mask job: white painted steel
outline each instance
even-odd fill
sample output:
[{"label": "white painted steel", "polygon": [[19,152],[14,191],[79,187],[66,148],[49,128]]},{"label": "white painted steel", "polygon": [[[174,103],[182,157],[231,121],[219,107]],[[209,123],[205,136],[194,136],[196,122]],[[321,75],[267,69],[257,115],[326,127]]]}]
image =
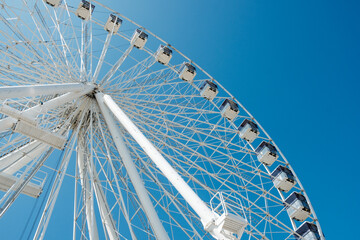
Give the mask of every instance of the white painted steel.
[{"label": "white painted steel", "polygon": [[[128,225],[131,237],[133,240],[137,240],[137,238],[134,232],[134,230],[129,216],[129,212],[127,207],[125,203],[125,199],[123,194],[122,193],[120,185],[120,180],[117,175],[117,169],[114,165],[114,164],[109,147],[107,143],[104,143],[104,147],[105,147],[108,159],[108,164],[110,165],[111,171],[113,174],[116,187],[109,186],[114,193],[116,188],[118,195],[119,196],[115,197],[123,213],[125,219]],[[101,132],[101,136],[105,139],[105,134],[103,128],[104,127],[106,126],[100,126],[100,120],[99,116],[101,111],[97,105],[96,109],[98,109],[96,112],[98,122],[98,126]]]},{"label": "white painted steel", "polygon": [[[78,98],[90,92],[94,89],[94,86],[88,86],[85,91],[71,93],[67,93],[43,103],[35,106],[26,110],[22,111],[21,115],[29,119],[33,119],[38,115],[42,113],[45,113],[51,109],[58,107],[68,102]],[[12,127],[12,125],[19,119],[16,119],[8,117],[0,120],[0,132]]]},{"label": "white painted steel", "polygon": [[137,142],[164,175],[192,208],[200,218],[205,230],[210,232],[211,235],[217,239],[229,239],[220,232],[222,226],[216,225],[215,221],[218,217],[200,198],[193,190],[183,179],[146,137],[143,134],[137,127],[127,116],[112,99],[109,95],[99,94],[98,92],[97,97],[101,99],[121,124]]},{"label": "white painted steel", "polygon": [[[54,149],[49,149],[36,163],[34,160],[31,166],[27,166],[23,173],[22,172],[21,176],[16,179],[16,181],[9,189],[3,197],[0,202],[3,203],[0,210],[0,217],[4,216],[3,215],[9,208],[20,194],[20,193],[24,191],[26,187],[29,187],[30,182],[34,177],[37,172],[38,172],[52,152],[53,150]],[[41,189],[43,187],[42,183],[41,185]],[[39,195],[41,192],[40,190]],[[31,193],[34,194],[34,192]],[[2,202],[5,201],[4,203]]]},{"label": "white painted steel", "polygon": [[[86,10],[80,14],[89,20],[85,22],[74,15],[79,1],[72,0],[62,1],[61,6],[56,8],[49,6],[46,2],[58,3],[59,1],[45,1],[29,0],[15,6],[8,1],[2,1],[2,10],[0,16],[0,29],[2,56],[0,87],[38,85],[65,84],[92,81],[99,91],[109,94],[169,163],[187,182],[198,196],[207,203],[216,191],[226,191],[233,194],[244,203],[245,214],[249,223],[246,227],[242,239],[292,239],[295,231],[301,223],[290,218],[282,203],[289,193],[283,191],[291,186],[277,189],[277,183],[271,181],[271,173],[278,165],[287,166],[294,174],[296,182],[291,189],[302,193],[309,200],[304,189],[289,163],[280,151],[273,165],[262,164],[257,158],[254,148],[262,139],[278,148],[271,138],[248,111],[226,89],[199,66],[176,49],[146,29],[98,1],[90,1],[97,7],[93,15]],[[44,92],[39,95],[8,99],[0,121],[0,154],[8,159],[13,158],[16,164],[32,160],[26,157],[9,157],[19,154],[28,141],[27,137],[14,132],[11,128],[16,121],[24,121],[48,130],[63,129],[74,131],[79,122],[83,120],[81,137],[87,134],[92,136],[86,143],[88,158],[94,161],[93,170],[99,173],[102,189],[114,218],[123,220],[116,227],[122,238],[144,239],[155,237],[146,219],[145,212],[134,190],[102,115],[88,110],[86,104],[95,107],[92,90],[65,103],[44,108],[39,106],[58,96]],[[154,205],[170,238],[195,239],[211,239],[211,235],[204,231],[198,216],[152,162],[128,133],[124,132],[123,140],[131,153],[141,178]],[[83,238],[91,238],[86,229],[85,204],[77,201],[79,191],[74,192],[74,239],[81,234]],[[107,40],[104,27],[110,13],[118,15],[124,22],[125,29],[120,29]],[[231,99],[239,106],[240,114],[230,117],[231,121],[221,116],[219,108],[224,99]],[[238,126],[245,119],[253,121],[259,126],[259,137],[239,135]],[[155,64],[155,56],[164,64],[170,59],[156,56],[156,50],[157,45],[167,46],[173,53],[173,58],[167,65]],[[180,65],[187,61],[196,67],[197,76],[183,76]],[[149,44],[144,47],[146,40],[134,39],[130,34],[136,29],[143,31],[149,38]],[[311,213],[307,220],[316,224],[323,240],[320,223],[309,201]],[[75,189],[83,187],[79,178],[70,170],[64,175],[75,180]],[[141,49],[128,54],[126,62],[117,64],[126,54],[129,44]],[[205,81],[214,82],[218,87],[215,92],[207,88],[199,89]],[[45,171],[58,173],[64,169],[58,166],[45,166]],[[42,151],[39,147],[23,151],[26,155]],[[220,223],[205,226],[208,230],[217,228]],[[105,81],[100,81],[108,74],[113,75]],[[239,216],[237,211],[229,209],[234,215]],[[58,185],[60,181],[56,180],[53,185]],[[85,107],[80,103],[85,99]],[[50,193],[52,200],[55,195]],[[42,220],[40,228],[44,227]]]},{"label": "white painted steel", "polygon": [[[89,179],[87,173],[87,167],[85,166],[84,159],[84,154],[83,143],[79,143],[77,147],[77,161],[80,180],[83,191],[83,200],[85,207],[86,218],[87,224],[89,230],[89,234],[90,240],[95,240],[99,239],[97,227],[95,214],[94,205],[93,191],[91,191],[90,186]],[[81,142],[81,140],[78,141]]]},{"label": "white painted steel", "polygon": [[21,120],[17,121],[15,126],[14,131],[15,132],[25,135],[33,139],[35,139],[44,143],[51,146],[61,150],[63,149],[65,145],[67,140],[66,137],[62,136],[59,134],[48,131],[33,125]]},{"label": "white painted steel", "polygon": [[27,116],[22,114],[22,112],[14,108],[13,108],[6,104],[2,104],[0,107],[0,113],[2,113],[6,115],[15,119],[22,120],[32,125],[37,125],[37,123],[35,119],[28,117]]},{"label": "white painted steel", "polygon": [[[41,146],[41,142],[34,140],[36,141],[32,141],[7,154],[0,158],[0,169],[5,170],[7,169],[18,160],[24,158],[22,157],[26,157],[24,159],[28,159],[27,156],[33,152],[38,148]],[[10,173],[12,171],[11,168],[9,169]],[[30,160],[33,158],[31,157],[29,159]]]},{"label": "white painted steel", "polygon": [[198,215],[205,226],[214,220],[215,216],[211,210],[199,197],[188,185],[176,171],[159,152],[137,127],[118,106],[112,99],[109,95],[103,95],[97,94],[97,98],[102,97],[102,100],[122,125],[138,143],[151,159],[167,178],[174,186],[177,190],[185,199],[188,203]]},{"label": "white painted steel", "polygon": [[109,109],[105,106],[104,99],[104,95],[101,93],[97,93],[96,98],[101,111],[104,117],[113,139],[117,148],[118,152],[121,157],[125,167],[137,194],[137,195],[148,218],[155,235],[157,238],[163,240],[170,239],[161,222],[149,197],[147,191],[132,159],[129,150],[126,145],[121,135],[121,133],[116,125],[114,120]]},{"label": "white painted steel", "polygon": [[72,132],[72,136],[70,138],[70,142],[72,142],[71,146],[66,151],[63,157],[54,181],[49,194],[43,211],[38,225],[35,233],[33,239],[36,240],[40,239],[40,240],[44,239],[47,228],[56,202],[68,167],[71,156],[75,147],[75,143],[76,143],[75,139],[79,132],[82,121],[81,120],[76,129]]},{"label": "white painted steel", "polygon": [[[5,173],[0,173],[0,190],[5,192],[9,190],[16,182],[18,180],[15,176]],[[42,190],[42,186],[37,185],[32,183],[28,183],[21,192],[31,197],[36,198],[41,194]]]},{"label": "white painted steel", "polygon": [[12,98],[29,97],[33,97],[41,95],[52,95],[70,92],[82,91],[88,89],[90,86],[82,83],[63,83],[61,84],[40,84],[36,85],[18,86],[4,86],[0,87],[0,99]]},{"label": "white painted steel", "polygon": [[107,52],[113,33],[109,32],[111,33],[108,33],[102,50],[101,54],[96,67],[93,77],[93,81],[96,81],[100,72],[102,66],[104,61],[105,56]]},{"label": "white painted steel", "polygon": [[103,83],[109,81],[114,74],[120,67],[123,63],[132,50],[134,46],[130,45],[129,46],[123,54],[112,67],[103,78],[100,82],[101,85]]},{"label": "white painted steel", "polygon": [[[21,151],[21,153],[22,157],[18,159],[13,160],[10,166],[3,170],[3,172],[9,174],[13,174],[15,173],[25,166],[48,149],[51,147],[47,146],[49,145],[43,144],[35,140],[34,143],[34,145],[36,145],[33,149],[28,152]],[[6,161],[11,161],[10,159]]]},{"label": "white painted steel", "polygon": [[88,170],[90,173],[90,178],[93,178],[92,182],[94,191],[98,205],[101,217],[107,231],[110,240],[113,240],[120,239],[116,229],[116,225],[114,220],[113,219],[111,214],[111,210],[109,206],[105,195],[101,185],[101,182],[92,164],[88,164]]}]

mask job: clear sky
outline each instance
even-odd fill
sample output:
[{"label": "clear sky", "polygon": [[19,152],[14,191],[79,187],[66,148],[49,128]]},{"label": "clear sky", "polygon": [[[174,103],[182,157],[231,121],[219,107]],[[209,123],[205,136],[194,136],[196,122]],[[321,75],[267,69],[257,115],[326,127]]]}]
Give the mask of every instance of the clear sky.
[{"label": "clear sky", "polygon": [[310,1],[268,0],[250,0],[206,1],[122,0],[112,4],[114,8],[147,28],[173,45],[205,69],[236,97],[257,119],[276,142],[294,168],[305,188],[315,209],[327,239],[357,239],[358,218],[360,211],[357,205],[360,201],[359,173],[360,159],[358,152],[359,148],[360,97],[359,85],[360,75],[360,6],[359,1],[314,0]]},{"label": "clear sky", "polygon": [[[202,67],[236,97],[258,120],[278,145],[298,175],[308,194],[318,216],[327,240],[338,239],[357,239],[358,217],[360,213],[359,203],[360,193],[358,168],[360,164],[358,135],[360,134],[359,92],[360,68],[360,2],[352,0],[344,1],[326,0],[299,1],[279,0],[230,0],[226,1],[200,0],[184,0],[180,1],[168,0],[103,0],[102,2],[148,29],[174,46]],[[6,221],[17,221],[14,217]],[[4,234],[4,229],[0,230],[0,234]],[[73,204],[61,202],[59,204]]]}]

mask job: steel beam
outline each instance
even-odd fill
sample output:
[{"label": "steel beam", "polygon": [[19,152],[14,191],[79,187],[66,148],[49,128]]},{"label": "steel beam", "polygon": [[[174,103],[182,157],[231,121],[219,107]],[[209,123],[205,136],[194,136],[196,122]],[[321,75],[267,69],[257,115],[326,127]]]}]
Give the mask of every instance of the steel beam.
[{"label": "steel beam", "polygon": [[126,145],[116,124],[109,110],[105,105],[103,99],[103,93],[98,93],[95,95],[102,113],[113,139],[128,174],[133,185],[147,217],[149,220],[150,224],[157,239],[165,240],[169,239],[168,235],[163,226],[157,214],[141,178],[131,157],[130,152]]},{"label": "steel beam", "polygon": [[42,84],[36,85],[14,86],[4,86],[0,87],[0,99],[14,98],[27,97],[33,97],[43,95],[61,94],[64,93],[69,92],[82,91],[88,88],[90,86],[82,83],[64,83],[62,84]]},{"label": "steel beam", "polygon": [[[40,114],[45,113],[51,109],[58,107],[66,103],[82,96],[94,90],[94,86],[90,85],[87,86],[85,90],[78,92],[73,92],[67,93],[43,103],[23,111],[21,113],[26,119],[35,120],[36,116]],[[5,118],[0,120],[0,132],[5,130],[11,128],[16,121],[20,119],[9,117]]]},{"label": "steel beam", "polygon": [[228,239],[220,232],[221,228],[215,224],[215,221],[218,217],[200,198],[178,173],[168,162],[149,140],[145,136],[139,129],[111,98],[111,96],[98,93],[96,95],[98,102],[103,102],[114,115],[116,118],[141,147],[158,168],[171,183],[191,207],[195,213],[199,216],[206,231],[209,231],[211,235],[217,239]]},{"label": "steel beam", "polygon": [[99,239],[97,227],[95,214],[94,207],[93,191],[91,190],[86,165],[84,161],[84,151],[83,144],[81,139],[79,139],[77,149],[77,161],[80,179],[80,181],[83,191],[83,201],[85,206],[85,210],[87,225],[88,227],[90,240],[97,240]]},{"label": "steel beam", "polygon": [[[18,160],[22,158],[27,156],[28,154],[32,152],[41,145],[41,142],[35,140],[30,142],[7,154],[0,158],[0,169],[1,171],[6,169],[8,168],[14,163]],[[31,157],[30,161],[32,159]]]},{"label": "steel beam", "polygon": [[[24,190],[26,191],[32,189],[31,185],[34,186],[33,184],[29,184],[31,180],[39,170],[46,160],[51,154],[53,150],[53,149],[48,150],[45,154],[38,162],[34,162],[32,166],[28,166],[27,168],[20,178],[15,180],[15,182],[11,187],[7,193],[4,195],[7,196],[6,201],[1,207],[0,210],[0,217],[2,217],[4,213],[5,213],[20,194]],[[39,194],[42,192],[41,191],[37,193],[32,191],[31,193],[34,194]],[[26,186],[29,189],[25,190]],[[29,173],[28,175],[26,174]]]},{"label": "steel beam", "polygon": [[102,188],[101,182],[96,171],[94,167],[89,164],[88,165],[88,169],[90,173],[90,177],[94,178],[93,179],[92,184],[93,182],[93,187],[98,205],[101,218],[104,224],[110,240],[120,240],[119,235],[117,231],[116,225],[112,217],[110,208],[109,206]]},{"label": "steel beam", "polygon": [[[9,174],[13,174],[25,166],[33,160],[38,157],[49,148],[49,146],[45,144],[41,144],[41,142],[35,141],[34,140],[32,145],[36,146],[32,149],[27,151],[23,151],[26,149],[17,150],[15,151],[20,151],[16,154],[12,155],[9,155],[7,158],[1,159],[9,163],[9,166],[5,168],[3,172]],[[17,154],[18,158],[14,158]],[[21,154],[21,156],[18,155]]]}]

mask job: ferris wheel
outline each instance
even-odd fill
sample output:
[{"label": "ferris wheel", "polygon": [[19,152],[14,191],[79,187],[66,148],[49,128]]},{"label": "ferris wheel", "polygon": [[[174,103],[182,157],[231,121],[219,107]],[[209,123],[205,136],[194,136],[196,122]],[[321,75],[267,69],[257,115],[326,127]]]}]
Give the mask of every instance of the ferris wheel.
[{"label": "ferris wheel", "polygon": [[[9,223],[9,217],[19,213],[16,209],[25,204],[29,213],[16,220],[18,232],[10,239],[46,239],[56,228],[75,239],[302,239],[310,240],[325,239],[311,203],[295,172],[274,142],[252,115],[217,81],[198,65],[175,48],[148,30],[98,1],[36,0],[1,0],[0,5],[0,179],[0,221],[1,229]],[[66,213],[70,213],[70,218],[55,217]]]}]

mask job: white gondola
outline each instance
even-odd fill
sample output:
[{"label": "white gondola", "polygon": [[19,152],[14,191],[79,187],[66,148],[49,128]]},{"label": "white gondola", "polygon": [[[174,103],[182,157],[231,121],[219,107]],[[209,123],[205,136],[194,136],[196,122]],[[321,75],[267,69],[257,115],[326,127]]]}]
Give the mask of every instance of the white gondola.
[{"label": "white gondola", "polygon": [[61,4],[62,0],[45,0],[43,1],[53,7],[57,7]]},{"label": "white gondola", "polygon": [[120,27],[122,23],[122,19],[121,19],[117,16],[111,13],[104,27],[105,30],[109,32],[114,32],[112,33],[116,34]]},{"label": "white gondola", "polygon": [[215,225],[219,227],[220,232],[222,232],[227,238],[228,239],[238,239],[240,238],[236,238],[233,234],[237,234],[236,235],[241,237],[243,233],[245,230],[245,228],[248,224],[248,222],[243,218],[239,216],[229,213],[225,212],[227,213],[224,213],[219,217],[215,220]]},{"label": "white gondola", "polygon": [[136,29],[132,37],[131,41],[131,45],[139,49],[143,49],[148,39],[148,34],[147,34],[141,30],[140,29]]},{"label": "white gondola", "polygon": [[226,118],[230,120],[231,121],[237,116],[239,112],[239,108],[237,104],[233,101],[229,99],[226,99],[222,104],[220,107],[221,115]]},{"label": "white gondola", "polygon": [[190,83],[192,83],[194,78],[196,75],[196,68],[192,65],[189,63],[183,63],[183,64],[180,69],[179,78]]},{"label": "white gondola", "polygon": [[285,207],[290,217],[298,221],[303,221],[310,216],[311,212],[310,213],[310,208],[305,197],[301,194],[296,192],[293,192],[292,194],[288,196],[285,200]]},{"label": "white gondola", "polygon": [[296,184],[295,178],[292,172],[287,168],[283,166],[279,165],[271,174],[271,177],[275,187],[282,191],[287,192]]},{"label": "white gondola", "polygon": [[255,151],[256,151],[258,160],[262,163],[266,165],[271,166],[278,158],[278,153],[275,147],[271,144],[267,142],[263,141],[257,148]]},{"label": "white gondola", "polygon": [[205,228],[209,230],[212,228],[216,227],[218,232],[222,233],[225,238],[223,239],[241,239],[242,234],[244,233],[245,229],[248,224],[244,210],[240,199],[226,193],[219,192],[214,195],[214,197],[210,200],[210,204],[212,211],[216,217],[215,221],[209,223]]},{"label": "white gondola", "polygon": [[320,240],[321,238],[316,225],[308,222],[304,222],[296,231],[296,235],[295,233],[294,235],[296,239],[309,240]]},{"label": "white gondola", "polygon": [[166,46],[160,45],[155,55],[155,60],[164,65],[167,65],[172,57],[172,50]]},{"label": "white gondola", "polygon": [[203,84],[201,85],[200,90],[200,95],[205,98],[209,100],[213,100],[216,96],[218,92],[218,89],[216,84],[212,82],[208,81],[210,80],[205,80]]},{"label": "white gondola", "polygon": [[95,7],[94,5],[89,3],[88,1],[82,0],[80,3],[76,12],[76,15],[83,20],[89,20],[91,15],[93,12]]},{"label": "white gondola", "polygon": [[251,143],[257,138],[260,133],[258,129],[258,128],[257,124],[247,119],[245,119],[238,128],[240,137]]}]

